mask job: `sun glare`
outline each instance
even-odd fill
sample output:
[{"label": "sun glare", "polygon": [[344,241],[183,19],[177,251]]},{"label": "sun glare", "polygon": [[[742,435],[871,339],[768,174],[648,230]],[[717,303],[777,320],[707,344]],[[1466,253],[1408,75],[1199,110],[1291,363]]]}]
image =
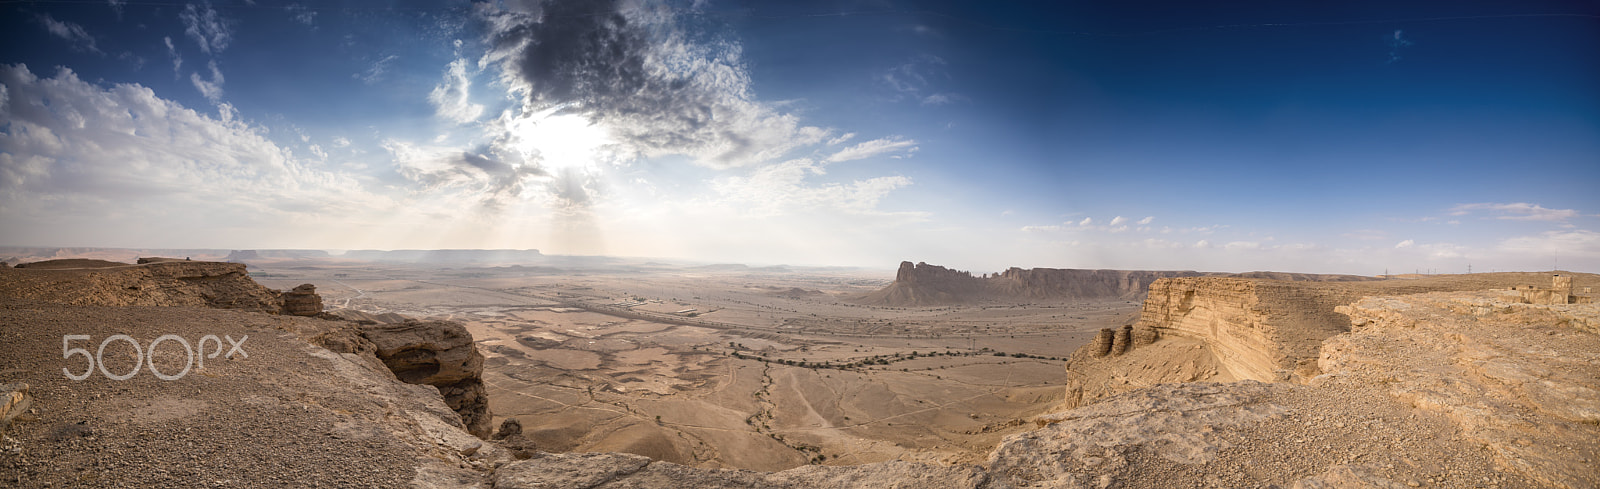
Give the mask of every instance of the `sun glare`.
[{"label": "sun glare", "polygon": [[586,169],[591,168],[598,163],[604,146],[614,143],[605,127],[591,122],[580,114],[555,114],[560,108],[553,108],[513,122],[510,133],[516,138],[513,146],[527,158],[539,160],[543,168],[553,173],[566,168]]}]

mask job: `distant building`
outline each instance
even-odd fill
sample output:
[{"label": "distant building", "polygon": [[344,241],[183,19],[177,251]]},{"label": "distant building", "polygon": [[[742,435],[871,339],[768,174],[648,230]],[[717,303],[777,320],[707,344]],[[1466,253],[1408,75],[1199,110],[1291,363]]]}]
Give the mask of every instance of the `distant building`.
[{"label": "distant building", "polygon": [[1552,277],[1552,288],[1540,288],[1533,286],[1517,287],[1514,289],[1521,292],[1522,303],[1537,304],[1576,304],[1593,302],[1593,296],[1579,296],[1573,294],[1572,277],[1557,274]]}]

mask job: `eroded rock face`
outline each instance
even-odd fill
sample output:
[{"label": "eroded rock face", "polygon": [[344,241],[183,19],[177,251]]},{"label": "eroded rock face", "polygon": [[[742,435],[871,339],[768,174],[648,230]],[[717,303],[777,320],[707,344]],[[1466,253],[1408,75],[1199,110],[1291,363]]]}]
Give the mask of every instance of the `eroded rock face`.
[{"label": "eroded rock face", "polygon": [[1144,271],[1053,269],[1045,268],[1023,269],[1014,267],[997,274],[981,276],[940,266],[906,261],[901,263],[894,283],[861,299],[864,303],[893,306],[912,306],[965,303],[993,300],[1052,300],[1112,298],[1129,299],[1142,298],[1150,283],[1163,277],[1208,275],[1190,271]]},{"label": "eroded rock face", "polygon": [[1342,289],[1308,287],[1300,283],[1238,278],[1207,277],[1161,279],[1152,284],[1149,298],[1145,302],[1136,329],[1151,331],[1147,335],[1184,337],[1200,341],[1213,351],[1228,371],[1236,378],[1266,381],[1285,380],[1297,374],[1306,379],[1318,374],[1314,360],[1322,341],[1349,329],[1349,319],[1333,309],[1360,297]]},{"label": "eroded rock face", "polygon": [[303,316],[315,316],[323,311],[323,303],[321,297],[315,291],[315,284],[302,284],[289,291],[282,294],[283,306],[283,313],[288,315]]},{"label": "eroded rock face", "polygon": [[410,383],[431,385],[439,388],[447,403],[461,415],[463,422],[474,435],[487,438],[492,429],[486,394],[481,379],[484,358],[476,349],[471,336],[461,324],[445,321],[408,321],[403,323],[365,324],[361,326],[362,335],[374,345],[378,356],[400,380]]}]

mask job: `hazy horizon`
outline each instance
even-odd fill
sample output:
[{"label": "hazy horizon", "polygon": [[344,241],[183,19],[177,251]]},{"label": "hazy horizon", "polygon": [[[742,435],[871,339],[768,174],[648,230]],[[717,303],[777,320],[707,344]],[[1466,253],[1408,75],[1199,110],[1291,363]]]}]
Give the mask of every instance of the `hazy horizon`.
[{"label": "hazy horizon", "polygon": [[390,2],[355,6],[262,1],[6,5],[0,78],[0,246],[197,249],[538,249],[548,254],[667,258],[705,262],[891,268],[906,259],[980,273],[1019,267],[1378,274],[1553,269],[1600,272],[1600,67],[1600,8],[1567,2],[1286,5],[1265,1],[1224,9],[1179,1],[1104,5],[997,5],[973,2],[837,2],[794,5],[712,1]]}]

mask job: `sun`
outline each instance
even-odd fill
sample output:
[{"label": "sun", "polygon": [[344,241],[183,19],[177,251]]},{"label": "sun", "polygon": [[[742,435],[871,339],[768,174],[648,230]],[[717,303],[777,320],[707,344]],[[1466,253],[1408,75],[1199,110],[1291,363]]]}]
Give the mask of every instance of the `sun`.
[{"label": "sun", "polygon": [[509,132],[514,138],[511,145],[527,158],[539,160],[542,167],[554,174],[565,169],[594,170],[600,161],[603,147],[614,143],[607,129],[601,124],[593,123],[581,114],[557,114],[561,106],[539,112],[511,123]]}]

